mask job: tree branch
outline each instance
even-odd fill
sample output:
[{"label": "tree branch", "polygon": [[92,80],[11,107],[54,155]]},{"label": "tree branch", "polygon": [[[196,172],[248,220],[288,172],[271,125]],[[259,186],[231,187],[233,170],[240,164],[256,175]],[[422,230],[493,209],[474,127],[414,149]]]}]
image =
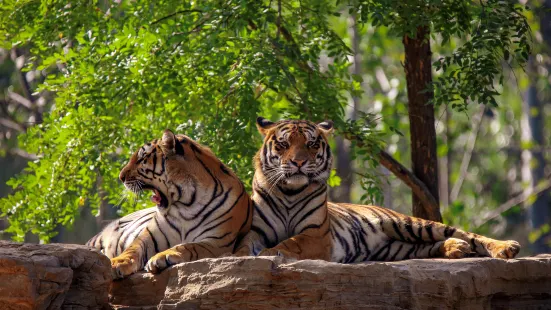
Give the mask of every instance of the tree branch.
[{"label": "tree branch", "polygon": [[9,151],[10,154],[24,158],[30,160],[36,160],[40,158],[36,155],[34,154],[31,154],[21,149],[17,148],[14,148]]},{"label": "tree branch", "polygon": [[[378,156],[379,163],[390,171],[407,185],[421,202],[426,206],[426,210],[439,210],[439,206],[438,203],[434,197],[430,192],[427,186],[410,171],[385,151],[381,150]],[[428,214],[432,217],[439,217],[439,212],[434,214]]]},{"label": "tree branch", "polygon": [[14,101],[18,103],[28,109],[31,110],[33,109],[33,104],[31,101],[24,97],[19,94],[12,91],[8,91],[8,97]]},{"label": "tree branch", "polygon": [[[419,200],[423,203],[427,210],[439,210],[437,201],[431,193],[426,185],[409,170],[396,160],[389,154],[383,150],[378,153],[377,158],[379,163],[391,172],[408,186]],[[361,147],[364,143],[358,137],[350,133],[344,133],[345,138],[352,141],[355,141],[357,145]],[[435,216],[440,214],[429,214],[429,216]]]},{"label": "tree branch", "polygon": [[[475,229],[483,225],[489,221],[498,217],[504,212],[525,201],[544,192],[550,188],[551,188],[551,182],[548,177],[546,181],[541,182],[535,187],[518,195],[518,196],[512,198],[497,208],[488,212],[484,215],[477,221],[475,221]],[[525,206],[522,206],[523,210],[529,207],[529,205]]]},{"label": "tree branch", "polygon": [[159,19],[152,22],[151,21],[151,25],[153,25],[158,23],[162,21],[170,18],[174,16],[179,14],[190,13],[203,13],[203,11],[198,9],[187,9],[189,10],[184,10],[178,11],[163,17]]},{"label": "tree branch", "polygon": [[32,96],[31,89],[31,88],[24,74],[21,69],[17,63],[17,58],[21,57],[18,53],[16,48],[11,49],[11,57],[14,62],[16,65],[15,67],[18,79],[20,83],[24,96],[28,101],[32,102],[34,101]]},{"label": "tree branch", "polygon": [[5,118],[0,118],[0,125],[14,130],[20,132],[25,132],[25,128],[21,125],[9,119]]},{"label": "tree branch", "polygon": [[450,194],[449,201],[452,202],[456,200],[458,196],[464,180],[466,176],[477,138],[481,123],[483,119],[483,115],[486,107],[482,105],[479,112],[477,114],[475,119],[473,119],[473,127],[465,146],[465,150],[463,158],[461,163],[459,177],[453,187]]}]

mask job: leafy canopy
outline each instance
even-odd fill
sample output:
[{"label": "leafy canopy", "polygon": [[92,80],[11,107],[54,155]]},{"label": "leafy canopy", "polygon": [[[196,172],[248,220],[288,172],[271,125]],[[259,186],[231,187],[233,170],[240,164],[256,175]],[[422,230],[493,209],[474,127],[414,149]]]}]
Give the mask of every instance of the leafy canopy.
[{"label": "leafy canopy", "polygon": [[[8,0],[0,3],[0,36],[5,48],[28,48],[34,56],[26,66],[40,69],[48,77],[40,88],[56,93],[55,106],[40,125],[32,127],[19,141],[28,152],[39,154],[40,159],[30,163],[25,172],[10,181],[14,194],[0,200],[1,215],[9,217],[10,227],[6,230],[20,241],[29,230],[48,242],[57,226],[71,224],[80,207],[86,204],[97,208],[103,192],[110,203],[120,203],[122,187],[116,176],[128,157],[138,146],[160,135],[164,128],[174,128],[207,145],[249,185],[252,175],[252,158],[261,141],[253,122],[258,115],[276,119],[284,117],[305,118],[316,121],[331,119],[336,123],[337,133],[351,133],[362,141],[363,149],[354,148],[354,156],[365,164],[361,182],[369,194],[366,199],[378,198],[377,183],[372,167],[377,164],[374,156],[382,146],[383,133],[376,131],[372,114],[363,114],[355,121],[345,119],[344,112],[349,95],[361,96],[361,77],[349,74],[349,57],[351,51],[333,30],[329,21],[346,7],[362,21],[387,26],[397,36],[414,32],[417,27],[427,25],[445,42],[454,36],[469,38],[468,43],[435,64],[445,72],[435,83],[436,103],[452,103],[461,99],[492,103],[494,79],[501,74],[501,60],[516,57],[523,63],[529,50],[528,30],[523,27],[522,7],[507,1],[485,1],[482,5],[467,1],[354,1],[339,3],[323,0],[244,1],[240,0],[183,2],[171,0],[159,1],[146,0],[96,3],[89,1],[24,1]],[[146,203],[133,204],[122,201],[123,214],[144,207]]]}]

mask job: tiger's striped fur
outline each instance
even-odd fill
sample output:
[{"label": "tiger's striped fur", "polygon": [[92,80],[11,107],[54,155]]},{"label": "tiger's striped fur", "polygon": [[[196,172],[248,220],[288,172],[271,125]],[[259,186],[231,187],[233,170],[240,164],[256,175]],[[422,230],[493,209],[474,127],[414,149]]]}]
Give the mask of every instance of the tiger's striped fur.
[{"label": "tiger's striped fur", "polygon": [[265,136],[264,143],[255,159],[255,174],[253,184],[254,215],[251,230],[237,248],[236,255],[280,255],[301,259],[322,259],[335,262],[350,263],[371,260],[393,261],[414,258],[440,257],[461,258],[472,252],[480,255],[503,258],[512,258],[520,251],[520,245],[515,241],[499,241],[464,231],[439,223],[408,216],[381,207],[327,202],[327,182],[333,157],[326,136],[332,132],[332,123],[328,122],[317,124],[307,121],[285,120],[274,123],[259,117],[257,124],[260,132]]},{"label": "tiger's striped fur", "polygon": [[243,185],[234,173],[219,161],[211,151],[183,135],[176,136],[170,131],[166,129],[161,140],[155,140],[141,147],[122,170],[119,177],[131,191],[152,190],[155,194],[152,199],[158,206],[132,213],[110,224],[101,232],[86,243],[103,251],[111,260],[114,277],[123,277],[144,268],[151,272],[156,273],[174,264],[205,258],[214,257],[233,252],[236,242],[249,231],[252,219],[252,202]]}]

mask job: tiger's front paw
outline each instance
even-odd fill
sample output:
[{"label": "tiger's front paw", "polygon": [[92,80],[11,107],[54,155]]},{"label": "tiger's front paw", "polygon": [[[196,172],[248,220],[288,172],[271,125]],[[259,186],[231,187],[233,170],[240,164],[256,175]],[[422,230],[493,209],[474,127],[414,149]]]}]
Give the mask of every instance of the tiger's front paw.
[{"label": "tiger's front paw", "polygon": [[186,260],[181,253],[173,249],[169,249],[152,256],[146,264],[145,269],[147,271],[154,274],[159,273],[170,266],[178,264],[186,261]]},{"label": "tiger's front paw", "polygon": [[276,256],[283,257],[289,259],[299,259],[299,255],[282,249],[272,248],[266,248],[268,249],[264,249],[257,255],[260,256]]},{"label": "tiger's front paw", "polygon": [[499,258],[506,259],[513,258],[519,253],[521,248],[520,244],[517,241],[509,240],[507,241],[497,241],[492,244],[488,247],[491,257],[495,258]]},{"label": "tiger's front paw", "polygon": [[130,275],[138,271],[139,267],[136,261],[133,257],[125,255],[121,255],[111,259],[111,267],[112,275],[114,279],[122,278],[126,276]]},{"label": "tiger's front paw", "polygon": [[440,254],[441,252],[442,257],[454,259],[458,259],[464,257],[471,252],[471,248],[469,244],[465,241],[460,239],[454,238],[447,238],[443,243],[440,249]]}]

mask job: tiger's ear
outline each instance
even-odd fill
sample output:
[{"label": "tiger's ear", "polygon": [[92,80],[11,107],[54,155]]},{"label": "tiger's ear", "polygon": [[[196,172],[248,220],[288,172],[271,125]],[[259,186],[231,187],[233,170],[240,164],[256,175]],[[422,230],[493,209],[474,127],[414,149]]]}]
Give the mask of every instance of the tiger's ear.
[{"label": "tiger's ear", "polygon": [[176,139],[176,138],[174,134],[171,130],[167,129],[163,132],[163,134],[160,146],[162,150],[165,155],[171,155],[175,153]]},{"label": "tiger's ear", "polygon": [[328,135],[332,134],[334,130],[333,123],[332,121],[324,121],[322,122],[317,124],[317,126],[324,134]]},{"label": "tiger's ear", "polygon": [[273,128],[276,124],[276,123],[259,116],[256,121],[257,128],[262,135],[266,135],[269,129]]}]

